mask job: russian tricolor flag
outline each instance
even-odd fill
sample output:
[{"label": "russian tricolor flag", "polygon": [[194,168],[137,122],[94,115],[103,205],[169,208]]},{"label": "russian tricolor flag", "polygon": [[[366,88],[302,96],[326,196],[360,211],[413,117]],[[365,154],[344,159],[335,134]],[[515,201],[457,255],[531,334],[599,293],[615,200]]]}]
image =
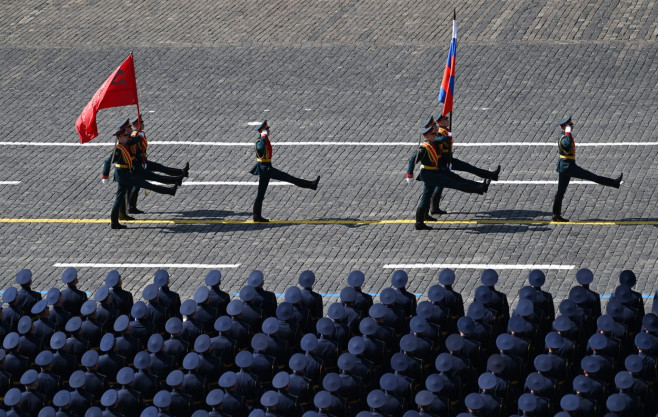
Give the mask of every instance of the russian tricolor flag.
[{"label": "russian tricolor flag", "polygon": [[441,90],[438,97],[438,101],[444,104],[442,115],[445,116],[452,111],[454,90],[456,56],[457,36],[457,25],[456,18],[453,18],[453,29],[452,38],[441,87]]}]

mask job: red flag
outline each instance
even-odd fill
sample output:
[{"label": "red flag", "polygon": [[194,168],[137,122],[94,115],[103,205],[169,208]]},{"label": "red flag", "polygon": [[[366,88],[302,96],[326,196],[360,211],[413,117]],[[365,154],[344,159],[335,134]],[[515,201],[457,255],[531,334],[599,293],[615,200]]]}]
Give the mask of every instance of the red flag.
[{"label": "red flag", "polygon": [[110,75],[100,87],[86,106],[79,117],[76,122],[76,129],[80,137],[80,142],[83,144],[90,141],[98,136],[96,121],[96,115],[99,109],[138,104],[138,99],[133,56],[131,53],[128,58]]}]

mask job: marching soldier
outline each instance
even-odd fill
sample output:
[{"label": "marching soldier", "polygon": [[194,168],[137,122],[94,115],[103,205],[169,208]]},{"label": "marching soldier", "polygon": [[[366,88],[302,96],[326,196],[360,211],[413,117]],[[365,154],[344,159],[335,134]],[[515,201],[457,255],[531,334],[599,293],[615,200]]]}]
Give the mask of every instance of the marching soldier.
[{"label": "marching soldier", "polygon": [[571,178],[578,178],[591,181],[606,186],[619,188],[623,177],[623,173],[615,179],[599,176],[589,171],[578,166],[575,161],[576,155],[576,146],[571,132],[574,124],[570,116],[557,123],[564,132],[558,141],[558,151],[559,157],[556,170],[559,174],[558,186],[553,205],[553,214],[552,221],[559,222],[567,222],[569,221],[561,216],[562,206],[563,199]]},{"label": "marching soldier", "polygon": [[37,377],[39,391],[45,395],[49,399],[60,389],[60,378],[52,372],[52,363],[53,355],[50,350],[44,350],[38,354],[35,359],[35,364],[41,369]]},{"label": "marching soldier", "polygon": [[316,190],[319,182],[320,175],[313,181],[303,180],[290,175],[273,167],[271,162],[272,158],[272,146],[269,137],[269,132],[270,128],[266,120],[254,129],[260,134],[260,138],[256,141],[255,146],[257,160],[257,164],[250,170],[250,174],[259,176],[259,183],[257,195],[253,207],[253,218],[254,222],[268,222],[269,220],[261,216],[262,206],[265,195],[270,179],[278,180],[288,182],[302,188],[306,188]]},{"label": "marching soldier", "polygon": [[[176,184],[170,188],[157,185],[150,183],[142,177],[133,174],[133,170],[137,168],[133,164],[134,156],[127,143],[130,139],[130,135],[122,124],[115,133],[119,142],[113,151],[115,168],[114,179],[117,183],[117,191],[111,214],[111,229],[124,229],[128,227],[119,223],[119,213],[121,206],[124,202],[125,196],[131,187],[136,187],[148,189],[162,194],[175,195],[181,180],[177,179],[172,183]],[[110,164],[110,160],[106,159],[103,170],[102,180],[105,184],[109,175]],[[159,182],[167,183],[168,179],[163,181],[158,179]]]},{"label": "marching soldier", "polygon": [[[138,151],[139,156],[137,161],[146,171],[153,172],[159,172],[169,176],[178,177],[189,177],[189,161],[183,169],[173,168],[165,166],[147,158],[147,152],[148,144],[146,136],[144,132],[144,122],[140,113],[138,116],[129,121],[132,125],[132,130],[131,137],[137,140],[136,146]],[[143,214],[144,212],[136,208],[140,187],[134,187],[127,193],[128,213],[135,214]]]},{"label": "marching soldier", "polygon": [[[436,120],[435,124],[441,139],[438,145],[441,147],[442,161],[448,167],[450,171],[461,171],[470,173],[482,178],[488,179],[494,181],[498,180],[501,167],[499,164],[495,171],[489,171],[482,169],[476,167],[463,161],[453,157],[453,141],[451,132],[448,131],[449,124],[449,120],[448,116],[441,116]],[[430,207],[430,214],[447,214],[447,211],[441,210],[439,206],[442,194],[443,187],[436,187],[433,192]]]},{"label": "marching soldier", "polygon": [[316,279],[315,274],[309,270],[305,270],[300,273],[298,284],[302,287],[301,295],[302,293],[302,299],[301,303],[310,311],[312,320],[316,321],[322,316],[323,308],[323,303],[322,296],[316,292],[314,292],[312,287]]},{"label": "marching soldier", "polygon": [[[87,392],[91,393],[94,397],[99,398],[105,390],[109,387],[109,383],[104,375],[99,372],[98,362],[99,358],[99,353],[95,350],[89,350],[83,354],[81,358],[81,364],[85,369],[85,384]],[[51,356],[51,362],[52,360],[52,354]]]},{"label": "marching soldier", "polygon": [[42,298],[41,294],[31,289],[32,282],[32,272],[28,269],[24,269],[19,271],[16,277],[16,283],[21,286],[17,293],[18,304],[22,311],[25,313],[29,312],[34,305]]},{"label": "marching soldier", "polygon": [[113,300],[117,307],[119,315],[130,315],[134,303],[133,296],[130,292],[123,289],[122,286],[122,279],[117,270],[112,270],[106,275],[105,283],[108,288]]},{"label": "marching soldier", "polygon": [[211,270],[205,278],[205,284],[209,287],[208,304],[216,311],[219,316],[226,315],[226,307],[231,299],[230,295],[220,289],[221,278],[221,272],[217,270]]},{"label": "marching soldier", "polygon": [[409,160],[406,177],[406,181],[410,183],[413,176],[413,171],[416,163],[421,162],[421,170],[416,180],[424,182],[424,188],[416,212],[416,217],[415,230],[430,230],[432,228],[424,223],[429,211],[431,195],[433,191],[436,187],[440,187],[457,189],[464,192],[471,193],[483,194],[487,192],[490,180],[486,179],[481,183],[465,179],[455,174],[448,172],[446,167],[440,164],[441,152],[436,141],[438,135],[433,126],[421,130],[424,141]]},{"label": "marching soldier", "polygon": [[29,369],[20,377],[20,384],[24,386],[25,388],[21,395],[20,408],[28,415],[36,415],[45,404],[46,400],[38,385],[38,375],[37,371],[33,369]]},{"label": "marching soldier", "polygon": [[69,336],[66,341],[66,346],[65,350],[69,353],[73,355],[79,360],[85,351],[89,349],[89,341],[85,339],[81,336],[81,332],[82,319],[76,316],[69,319],[66,323],[64,329]]},{"label": "marching soldier", "polygon": [[264,274],[258,270],[253,270],[248,277],[248,285],[254,288],[256,292],[256,296],[254,298],[255,304],[259,306],[262,312],[263,318],[275,316],[277,304],[276,295],[272,292],[264,289]]},{"label": "marching soldier", "polygon": [[85,292],[78,289],[77,285],[79,281],[77,270],[72,267],[68,267],[63,273],[61,279],[68,287],[61,291],[62,299],[62,308],[69,312],[73,316],[79,316],[82,305],[89,299]]},{"label": "marching soldier", "polygon": [[159,269],[154,276],[154,283],[159,289],[159,302],[167,309],[168,317],[166,318],[175,317],[182,319],[180,312],[181,303],[179,294],[173,291],[169,288],[170,282],[170,278],[168,272],[163,269]]},{"label": "marching soldier", "polygon": [[356,299],[354,303],[354,308],[360,312],[361,317],[366,317],[370,308],[373,304],[373,297],[368,293],[362,291],[362,286],[365,280],[365,277],[362,271],[355,270],[350,272],[347,278],[348,286],[354,288],[356,292]]},{"label": "marching soldier", "polygon": [[3,309],[1,317],[6,328],[15,331],[17,328],[17,324],[23,314],[23,312],[19,305],[18,290],[14,287],[9,287],[2,293],[2,302],[9,304]]}]

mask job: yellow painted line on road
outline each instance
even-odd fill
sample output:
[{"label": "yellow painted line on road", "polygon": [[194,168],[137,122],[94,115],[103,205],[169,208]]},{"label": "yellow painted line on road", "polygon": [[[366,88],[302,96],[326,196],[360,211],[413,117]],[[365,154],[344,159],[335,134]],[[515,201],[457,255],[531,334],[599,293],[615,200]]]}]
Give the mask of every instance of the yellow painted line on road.
[{"label": "yellow painted line on road", "polygon": [[[329,220],[271,220],[267,223],[256,223],[251,220],[194,219],[154,219],[147,220],[121,221],[127,224],[214,224],[237,225],[251,224],[258,225],[280,224],[299,225],[367,225],[410,224],[416,223],[412,219],[366,220],[335,219]],[[515,220],[493,219],[469,219],[459,220],[442,220],[426,223],[437,225],[529,225],[594,226],[630,226],[645,225],[658,226],[658,220],[624,220],[616,221],[612,220],[590,221],[571,221],[567,223],[555,222],[548,220]],[[70,219],[62,218],[58,219],[52,218],[0,218],[0,223],[26,224],[37,223],[72,224],[110,224],[110,219]]]}]

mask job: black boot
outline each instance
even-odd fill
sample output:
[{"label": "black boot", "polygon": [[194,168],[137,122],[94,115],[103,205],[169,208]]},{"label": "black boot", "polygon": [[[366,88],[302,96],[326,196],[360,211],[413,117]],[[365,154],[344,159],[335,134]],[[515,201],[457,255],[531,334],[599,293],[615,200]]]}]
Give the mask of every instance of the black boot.
[{"label": "black boot", "polygon": [[143,214],[144,212],[136,207],[137,202],[139,193],[139,189],[135,190],[137,191],[132,191],[129,193],[128,200],[128,213],[133,214]]},{"label": "black boot", "polygon": [[480,194],[482,194],[487,193],[491,180],[489,179],[484,179],[482,183],[481,182],[477,193]]},{"label": "black boot", "polygon": [[126,207],[125,203],[121,205],[119,209],[118,219],[120,220],[124,220],[129,221],[135,220],[136,219],[131,216],[129,216],[126,212]]},{"label": "black boot", "polygon": [[310,188],[314,190],[317,190],[318,185],[320,178],[320,176],[316,176],[318,177],[313,181],[311,182],[311,186]]},{"label": "black boot", "polygon": [[262,201],[255,201],[253,207],[253,221],[256,222],[260,223],[269,222],[269,220],[263,217],[262,217],[261,213],[262,209]]},{"label": "black boot", "polygon": [[182,171],[183,173],[182,175],[185,177],[189,177],[189,163],[188,161]]},{"label": "black boot", "polygon": [[490,179],[494,181],[498,181],[499,177],[500,169],[501,171],[501,167],[499,164],[496,170],[492,172]]},{"label": "black boot", "polygon": [[428,206],[424,211],[424,221],[437,221],[437,219],[433,217],[430,216],[429,212],[430,208]]},{"label": "black boot", "polygon": [[123,211],[119,213],[119,220],[130,221],[132,221],[137,220],[134,217],[130,216]]},{"label": "black boot", "polygon": [[119,223],[119,208],[114,208],[114,206],[111,212],[111,229],[125,229],[128,227]]},{"label": "black boot", "polygon": [[623,177],[623,173],[616,179],[615,180],[615,184],[613,186],[616,188],[620,188],[620,185],[622,181]]},{"label": "black boot", "polygon": [[164,194],[166,194],[170,195],[175,196],[176,192],[178,188],[179,184],[177,184],[170,188],[167,188],[167,192]]},{"label": "black boot", "polygon": [[431,230],[432,228],[424,223],[425,216],[426,212],[427,211],[423,208],[418,207],[416,211],[416,216],[415,229],[418,230]]},{"label": "black boot", "polygon": [[430,209],[429,213],[431,214],[440,215],[447,214],[447,212],[443,210],[439,207],[442,194],[442,191],[438,192],[435,192],[432,196],[431,198]]},{"label": "black boot", "polygon": [[173,183],[177,186],[181,186],[182,184],[182,180],[183,182],[184,175],[179,175],[181,176],[178,176],[175,183]]},{"label": "black boot", "polygon": [[555,200],[553,206],[553,212],[552,221],[555,222],[568,222],[568,219],[563,218],[561,215],[562,202],[557,200]]}]

